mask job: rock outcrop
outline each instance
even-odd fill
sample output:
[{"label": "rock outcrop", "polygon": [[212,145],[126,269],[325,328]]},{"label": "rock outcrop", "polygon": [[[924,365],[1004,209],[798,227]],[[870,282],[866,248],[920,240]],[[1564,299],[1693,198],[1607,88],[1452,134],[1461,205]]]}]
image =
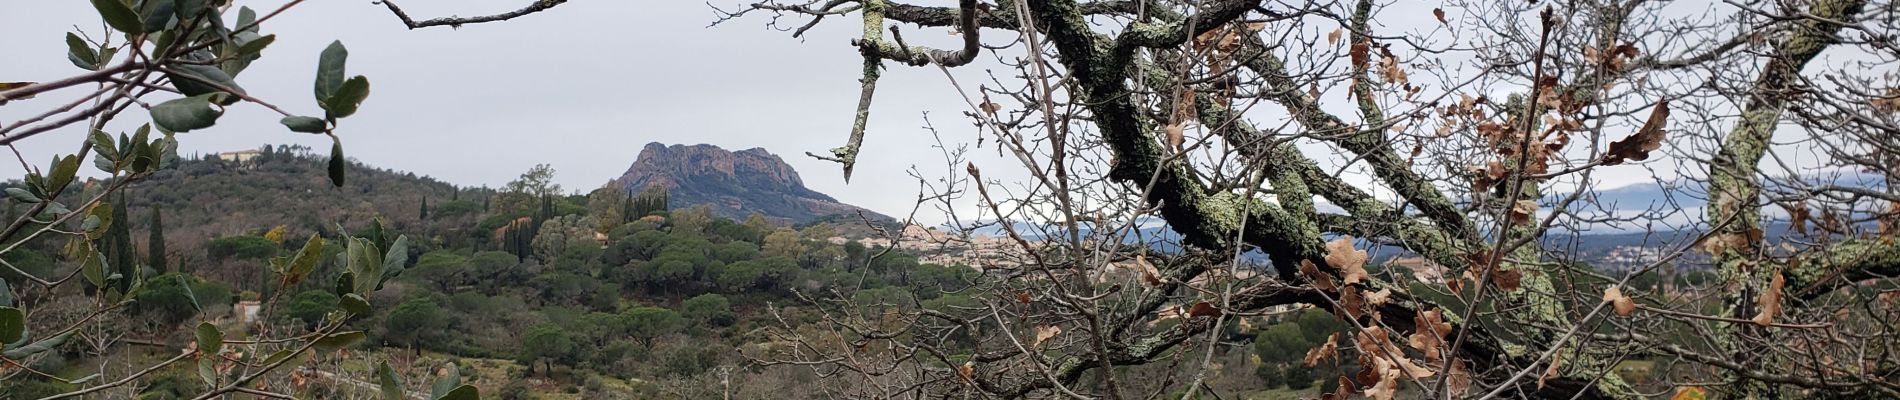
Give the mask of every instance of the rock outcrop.
[{"label": "rock outcrop", "polygon": [[669,203],[675,208],[696,205],[708,205],[715,214],[741,220],[756,211],[770,218],[798,223],[848,214],[854,222],[856,213],[862,210],[873,219],[889,219],[885,216],[854,206],[841,203],[829,196],[805,187],[798,173],[778,156],[758,147],[734,152],[712,145],[665,145],[657,142],[646,145],[630,168],[621,176],[610,182],[612,186],[638,191],[652,185],[664,186],[669,192]]}]

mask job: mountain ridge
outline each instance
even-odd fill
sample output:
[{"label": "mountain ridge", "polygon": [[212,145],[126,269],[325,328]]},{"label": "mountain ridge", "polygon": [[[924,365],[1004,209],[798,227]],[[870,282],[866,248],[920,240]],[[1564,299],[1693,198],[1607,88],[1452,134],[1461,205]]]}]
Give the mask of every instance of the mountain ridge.
[{"label": "mountain ridge", "polygon": [[889,220],[889,217],[862,207],[843,203],[830,196],[806,187],[797,171],[777,155],[758,147],[732,151],[710,144],[682,145],[653,142],[646,145],[626,171],[608,182],[609,186],[638,192],[650,186],[667,188],[670,203],[678,205],[706,205],[717,215],[742,220],[755,211],[771,219],[801,223],[841,215],[855,215],[861,212],[875,220]]}]

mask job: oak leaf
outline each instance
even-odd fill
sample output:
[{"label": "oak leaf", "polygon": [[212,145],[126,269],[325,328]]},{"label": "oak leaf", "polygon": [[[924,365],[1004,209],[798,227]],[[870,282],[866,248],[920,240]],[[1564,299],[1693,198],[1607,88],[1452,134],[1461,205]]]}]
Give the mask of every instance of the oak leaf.
[{"label": "oak leaf", "polygon": [[1332,280],[1331,276],[1318,270],[1316,266],[1309,260],[1302,259],[1300,263],[1299,269],[1302,275],[1313,281],[1316,287],[1325,291],[1336,291],[1337,287]]},{"label": "oak leaf", "polygon": [[1040,326],[1036,328],[1036,332],[1031,347],[1034,348],[1039,348],[1041,344],[1058,335],[1062,332],[1061,326],[1049,325],[1047,326]]},{"label": "oak leaf", "polygon": [[1139,270],[1143,282],[1149,285],[1161,285],[1164,281],[1161,277],[1157,268],[1147,260],[1145,254],[1137,254],[1135,261],[1135,267]]},{"label": "oak leaf", "polygon": [[1755,324],[1766,327],[1772,324],[1775,317],[1780,311],[1782,291],[1785,284],[1785,280],[1782,274],[1778,272],[1772,276],[1769,287],[1758,296],[1757,303],[1760,312],[1752,320]]},{"label": "oak leaf", "polygon": [[1646,122],[1633,134],[1623,139],[1611,143],[1602,160],[1602,165],[1616,165],[1621,164],[1627,160],[1640,161],[1647,160],[1650,152],[1660,148],[1664,135],[1664,131],[1670,111],[1667,100],[1658,103],[1652,110]]},{"label": "oak leaf", "polygon": [[1342,236],[1324,245],[1326,250],[1325,261],[1333,268],[1339,270],[1345,285],[1349,285],[1361,282],[1369,276],[1363,267],[1368,258],[1367,252],[1353,248],[1353,238],[1349,236]]},{"label": "oak leaf", "polygon": [[1309,350],[1303,360],[1305,366],[1316,366],[1318,362],[1334,357],[1337,353],[1339,333],[1335,332],[1330,335],[1325,343],[1318,347]]},{"label": "oak leaf", "polygon": [[1611,286],[1605,289],[1603,300],[1612,303],[1615,313],[1620,316],[1628,316],[1632,314],[1636,308],[1636,305],[1632,299],[1622,293],[1620,286]]}]

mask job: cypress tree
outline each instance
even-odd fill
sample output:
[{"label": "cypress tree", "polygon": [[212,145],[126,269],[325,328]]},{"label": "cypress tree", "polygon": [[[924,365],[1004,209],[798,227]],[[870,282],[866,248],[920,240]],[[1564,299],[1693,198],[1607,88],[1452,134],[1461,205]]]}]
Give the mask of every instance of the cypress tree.
[{"label": "cypress tree", "polygon": [[122,292],[130,290],[130,284],[136,277],[137,269],[135,265],[129,229],[130,221],[127,210],[129,206],[124,193],[120,191],[120,205],[112,210],[114,224],[109,227],[106,237],[107,241],[104,253],[109,264],[121,277],[117,284],[118,289]]},{"label": "cypress tree", "polygon": [[419,215],[419,219],[425,221],[428,219],[429,215],[428,199],[426,196],[422,198]]},{"label": "cypress tree", "polygon": [[165,255],[166,249],[163,231],[161,212],[159,207],[155,207],[151,213],[148,243],[148,264],[156,271],[160,273],[167,272],[169,267]]}]

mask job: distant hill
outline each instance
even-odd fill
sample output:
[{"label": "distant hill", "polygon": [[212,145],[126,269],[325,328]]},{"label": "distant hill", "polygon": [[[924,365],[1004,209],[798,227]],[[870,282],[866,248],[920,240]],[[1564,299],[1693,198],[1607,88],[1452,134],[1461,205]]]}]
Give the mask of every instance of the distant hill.
[{"label": "distant hill", "polygon": [[[326,170],[327,154],[312,154],[308,149],[285,146],[281,151],[264,152],[248,151],[180,158],[174,165],[130,186],[123,201],[111,199],[113,203],[130,205],[131,226],[142,233],[149,222],[150,211],[162,207],[166,235],[172,249],[197,249],[203,240],[220,236],[259,233],[284,224],[293,235],[306,236],[311,232],[332,232],[339,223],[349,227],[360,227],[373,217],[381,217],[396,229],[419,230],[423,222],[421,210],[425,197],[432,208],[452,201],[458,188],[448,183],[409,173],[374,168],[355,162],[348,163],[344,187],[331,186]],[[460,195],[479,208],[479,194],[464,190]],[[448,221],[431,217],[433,223],[471,224],[475,215],[466,215],[467,221]]]},{"label": "distant hill", "polygon": [[889,220],[889,217],[855,206],[842,203],[831,197],[805,187],[798,173],[778,156],[758,147],[735,152],[711,145],[666,145],[656,142],[647,145],[623,175],[610,181],[610,186],[639,191],[653,184],[668,189],[670,206],[675,209],[691,205],[706,205],[718,215],[742,221],[754,211],[776,220],[801,223],[848,214],[854,222],[859,211],[875,220]]}]

